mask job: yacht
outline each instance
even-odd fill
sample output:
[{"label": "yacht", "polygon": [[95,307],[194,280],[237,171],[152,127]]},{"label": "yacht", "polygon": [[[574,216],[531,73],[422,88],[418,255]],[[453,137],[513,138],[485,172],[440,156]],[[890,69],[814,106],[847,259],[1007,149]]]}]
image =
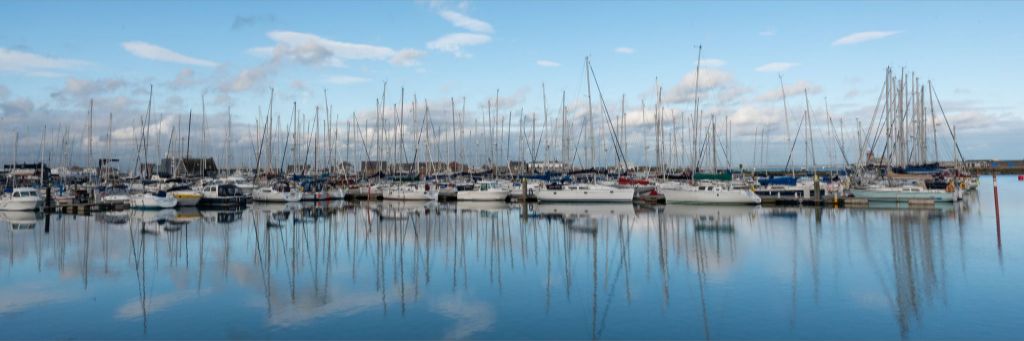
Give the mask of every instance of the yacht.
[{"label": "yacht", "polygon": [[534,192],[539,202],[632,202],[635,192],[633,188],[625,188],[596,184],[570,184],[566,185],[556,184],[551,184]]},{"label": "yacht", "polygon": [[657,191],[664,195],[667,204],[726,204],[755,205],[760,204],[761,200],[756,193],[749,189],[745,188],[737,188],[723,184],[708,182],[703,182],[692,185],[685,183],[670,183],[658,184]]},{"label": "yacht", "polygon": [[258,188],[253,193],[253,200],[260,202],[299,202],[302,198],[302,192],[285,182],[279,182],[271,186]]},{"label": "yacht", "polygon": [[907,202],[911,200],[932,200],[936,202],[953,202],[957,200],[958,193],[955,187],[950,190],[927,189],[922,187],[910,185],[892,186],[875,185],[860,189],[852,189],[851,192],[855,198],[863,198],[872,201],[903,202]]},{"label": "yacht", "polygon": [[178,204],[177,199],[165,192],[160,191],[155,193],[143,193],[132,195],[129,202],[131,207],[137,209],[166,209],[173,208]]},{"label": "yacht", "polygon": [[509,196],[509,191],[494,181],[480,181],[465,190],[459,190],[456,194],[457,201],[503,201]]},{"label": "yacht", "polygon": [[42,200],[38,193],[34,188],[26,187],[15,187],[10,192],[6,192],[0,195],[0,211],[34,211],[40,208]]},{"label": "yacht", "polygon": [[383,199],[388,200],[430,201],[436,201],[438,197],[438,192],[436,187],[426,183],[419,184],[415,183],[409,184],[397,184],[385,187],[382,192]]},{"label": "yacht", "polygon": [[199,206],[210,207],[230,207],[244,205],[246,201],[245,195],[241,189],[234,184],[226,183],[211,183],[201,187],[200,191],[202,198],[199,202]]}]

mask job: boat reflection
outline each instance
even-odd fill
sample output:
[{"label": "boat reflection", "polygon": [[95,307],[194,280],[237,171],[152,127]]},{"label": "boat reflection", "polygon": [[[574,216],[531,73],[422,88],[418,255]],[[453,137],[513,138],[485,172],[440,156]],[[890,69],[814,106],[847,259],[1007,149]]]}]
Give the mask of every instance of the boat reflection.
[{"label": "boat reflection", "polygon": [[[389,331],[407,321],[437,320],[437,333],[428,337],[493,338],[509,333],[517,325],[497,318],[510,313],[548,333],[568,338],[738,338],[728,319],[781,303],[780,313],[761,316],[767,324],[789,326],[782,336],[800,335],[819,316],[845,309],[850,295],[870,295],[862,301],[882,304],[884,317],[895,323],[895,335],[910,337],[950,298],[948,282],[960,279],[951,275],[976,256],[966,251],[965,207],[915,209],[867,208],[835,210],[819,208],[604,204],[531,204],[525,205],[499,202],[434,203],[389,201],[384,202],[257,204],[243,210],[175,210],[108,212],[91,217],[55,216],[51,234],[35,228],[0,235],[0,250],[9,256],[9,263],[81,278],[82,287],[100,286],[95,295],[105,295],[102,287],[133,280],[137,298],[117,309],[112,319],[139,321],[141,336],[167,326],[178,326],[176,313],[205,308],[207,293],[218,292],[217,302],[225,309],[260,308],[261,318],[248,322],[251,329],[261,331],[308,327],[330,333],[330,317],[357,317],[375,322],[374,331],[356,332],[351,337],[409,336]],[[629,325],[679,323],[674,335],[650,330],[638,335]],[[3,213],[0,221],[15,226],[35,224],[42,216]],[[86,284],[98,268],[105,280]],[[564,324],[551,324],[545,317],[559,314]],[[193,322],[217,330],[216,320]],[[43,309],[50,303],[42,302],[19,309]]]}]

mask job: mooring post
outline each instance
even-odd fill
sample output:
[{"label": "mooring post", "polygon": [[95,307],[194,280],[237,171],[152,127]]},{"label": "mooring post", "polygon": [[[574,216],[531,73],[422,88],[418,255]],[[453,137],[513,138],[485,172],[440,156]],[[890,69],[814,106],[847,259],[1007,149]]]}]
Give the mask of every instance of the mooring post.
[{"label": "mooring post", "polygon": [[524,176],[521,180],[521,188],[522,186],[521,195],[521,199],[522,203],[521,210],[521,218],[525,220],[528,216],[527,207],[527,196],[528,192],[527,187],[527,180]]},{"label": "mooring post", "polygon": [[997,231],[997,246],[1001,249],[1001,233],[1000,216],[999,201],[998,190],[997,177],[995,172],[992,173],[993,190],[995,211],[995,215]]}]

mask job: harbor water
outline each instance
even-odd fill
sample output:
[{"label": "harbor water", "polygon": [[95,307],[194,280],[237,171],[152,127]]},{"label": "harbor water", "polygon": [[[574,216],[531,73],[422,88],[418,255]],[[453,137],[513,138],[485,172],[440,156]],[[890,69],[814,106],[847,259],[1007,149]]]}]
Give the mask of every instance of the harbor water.
[{"label": "harbor water", "polygon": [[105,212],[86,216],[0,212],[0,339],[689,339],[1015,339],[1024,335],[1024,230],[1021,225],[1024,184],[1013,177],[1000,177],[1001,226],[997,229],[991,177],[982,177],[981,186],[956,204],[931,207],[872,206],[859,208],[738,206],[518,204],[494,203],[331,202],[271,205],[255,204],[240,210],[209,211],[183,210]]}]

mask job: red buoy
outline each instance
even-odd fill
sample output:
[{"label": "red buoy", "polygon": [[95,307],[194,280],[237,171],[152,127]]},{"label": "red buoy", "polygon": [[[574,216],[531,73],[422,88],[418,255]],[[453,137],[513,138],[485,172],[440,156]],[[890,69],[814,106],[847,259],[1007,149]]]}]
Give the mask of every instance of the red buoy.
[{"label": "red buoy", "polygon": [[1024,175],[1019,175],[1018,178],[1019,181],[1024,181]]}]

